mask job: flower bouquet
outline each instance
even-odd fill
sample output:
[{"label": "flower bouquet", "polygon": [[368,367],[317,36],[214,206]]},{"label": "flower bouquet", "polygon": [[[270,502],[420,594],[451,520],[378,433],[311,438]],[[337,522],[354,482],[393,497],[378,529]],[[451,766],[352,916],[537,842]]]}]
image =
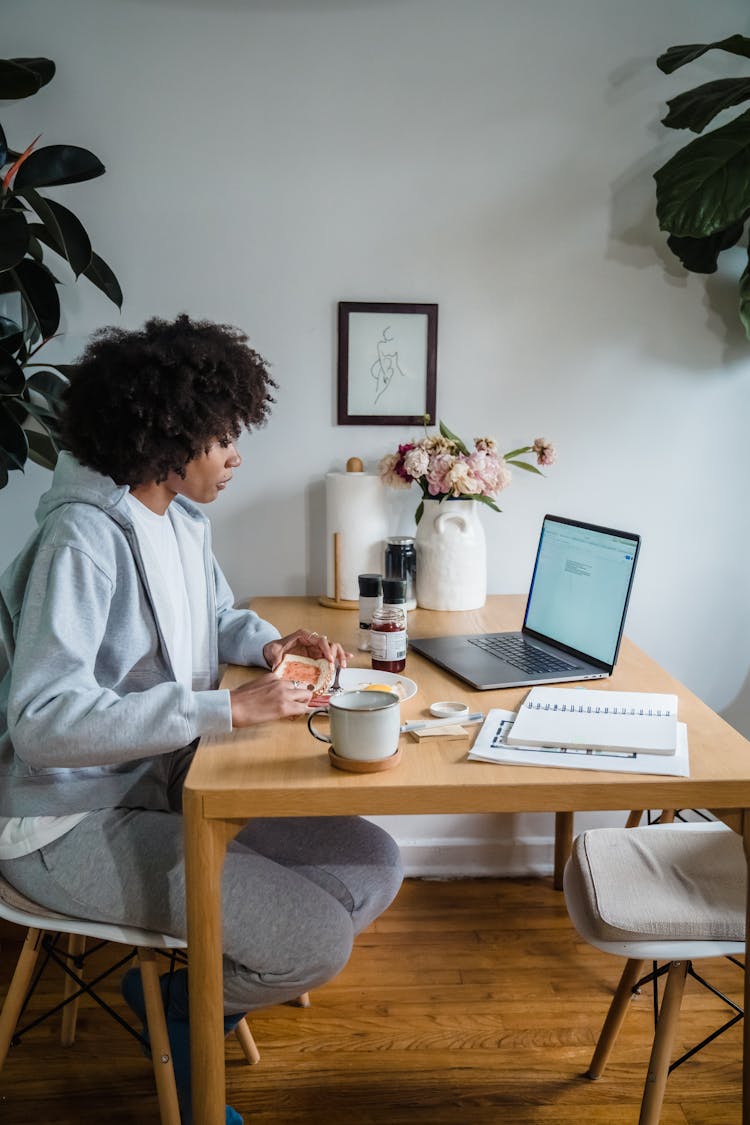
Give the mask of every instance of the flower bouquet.
[{"label": "flower bouquet", "polygon": [[[417,525],[423,516],[425,499],[459,499],[480,501],[496,511],[500,511],[493,498],[512,482],[511,466],[542,475],[538,466],[552,465],[557,457],[554,445],[539,437],[530,445],[517,448],[501,455],[494,440],[490,438],[475,438],[472,451],[440,421],[438,435],[426,435],[421,440],[399,445],[397,452],[385,455],[379,463],[380,478],[388,487],[409,488],[415,481],[422,489],[422,498],[416,512]],[[536,464],[519,459],[529,454],[536,456]]]}]

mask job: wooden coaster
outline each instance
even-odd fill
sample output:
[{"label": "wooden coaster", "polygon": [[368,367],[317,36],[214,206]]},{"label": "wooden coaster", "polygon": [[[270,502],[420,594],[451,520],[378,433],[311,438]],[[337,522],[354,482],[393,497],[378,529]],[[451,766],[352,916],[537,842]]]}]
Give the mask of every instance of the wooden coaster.
[{"label": "wooden coaster", "polygon": [[400,746],[395,753],[388,758],[373,760],[360,760],[341,757],[336,754],[333,748],[329,748],[328,753],[331,764],[339,769],[351,772],[362,773],[378,772],[393,768],[399,764],[402,754]]}]

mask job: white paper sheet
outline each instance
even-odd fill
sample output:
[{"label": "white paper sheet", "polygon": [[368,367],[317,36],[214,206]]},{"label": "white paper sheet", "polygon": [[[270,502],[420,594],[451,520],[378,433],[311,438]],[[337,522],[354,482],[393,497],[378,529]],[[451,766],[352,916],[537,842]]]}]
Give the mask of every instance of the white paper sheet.
[{"label": "white paper sheet", "polygon": [[602,750],[585,750],[560,747],[548,748],[509,746],[505,741],[516,717],[516,713],[498,709],[491,709],[468,755],[468,759],[505,764],[583,769],[690,777],[687,731],[686,723],[677,723],[677,748],[675,754],[667,757],[650,754],[613,752]]}]

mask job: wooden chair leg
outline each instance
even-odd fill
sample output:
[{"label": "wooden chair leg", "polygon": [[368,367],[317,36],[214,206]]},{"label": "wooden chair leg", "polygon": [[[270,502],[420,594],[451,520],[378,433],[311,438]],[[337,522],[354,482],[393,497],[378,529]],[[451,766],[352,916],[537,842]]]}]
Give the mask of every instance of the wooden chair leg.
[{"label": "wooden chair leg", "polygon": [[669,824],[675,822],[676,810],[672,809],[670,810],[662,810],[659,817],[659,824]]},{"label": "wooden chair leg", "polygon": [[[62,1010],[61,1045],[66,1047],[73,1045],[75,1038],[79,998],[68,1002]],[[68,954],[71,959],[81,956],[85,950],[86,940],[84,936],[76,934],[70,934],[68,940]],[[64,984],[64,1001],[68,999],[78,988],[75,982],[66,974]]]},{"label": "wooden chair leg", "polygon": [[152,949],[140,948],[138,954],[146,1008],[148,1032],[151,1045],[151,1053],[160,1112],[161,1125],[180,1125],[180,1114],[175,1083],[171,1051],[169,1042],[155,953]]},{"label": "wooden chair leg", "polygon": [[563,875],[566,863],[571,854],[574,824],[574,812],[558,812],[555,815],[554,875],[553,880],[554,889],[561,891],[563,887]]},{"label": "wooden chair leg", "polygon": [[295,999],[288,1002],[292,1006],[307,1008],[311,1006],[311,1001],[309,992],[305,992]]},{"label": "wooden chair leg", "polygon": [[0,1014],[0,1071],[4,1064],[37,961],[45,931],[40,929],[29,928]]},{"label": "wooden chair leg", "polygon": [[640,823],[644,810],[631,810],[628,816],[625,827],[628,828],[632,828],[637,827]]},{"label": "wooden chair leg", "polygon": [[260,1054],[246,1019],[242,1019],[235,1029],[235,1035],[239,1042],[247,1062],[251,1065],[256,1065],[260,1060]]},{"label": "wooden chair leg", "polygon": [[601,1077],[626,1015],[632,998],[632,990],[642,973],[644,960],[629,959],[625,966],[604,1023],[586,1076],[593,1080]]},{"label": "wooden chair leg", "polygon": [[689,961],[671,962],[669,969],[651,1053],[639,1120],[639,1125],[658,1125],[668,1074],[669,1064],[674,1043]]}]

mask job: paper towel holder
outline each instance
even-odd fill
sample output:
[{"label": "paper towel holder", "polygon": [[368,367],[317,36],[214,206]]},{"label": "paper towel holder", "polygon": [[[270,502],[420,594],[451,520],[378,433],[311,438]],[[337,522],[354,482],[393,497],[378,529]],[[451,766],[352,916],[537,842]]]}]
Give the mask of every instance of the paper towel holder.
[{"label": "paper towel holder", "polygon": [[[346,609],[351,610],[358,609],[359,601],[343,599],[340,596],[341,579],[340,575],[341,545],[341,532],[332,532],[333,546],[334,592],[333,599],[321,594],[318,600],[319,604],[328,608]],[[346,473],[362,473],[364,469],[363,461],[357,457],[350,457],[346,463]]]}]

